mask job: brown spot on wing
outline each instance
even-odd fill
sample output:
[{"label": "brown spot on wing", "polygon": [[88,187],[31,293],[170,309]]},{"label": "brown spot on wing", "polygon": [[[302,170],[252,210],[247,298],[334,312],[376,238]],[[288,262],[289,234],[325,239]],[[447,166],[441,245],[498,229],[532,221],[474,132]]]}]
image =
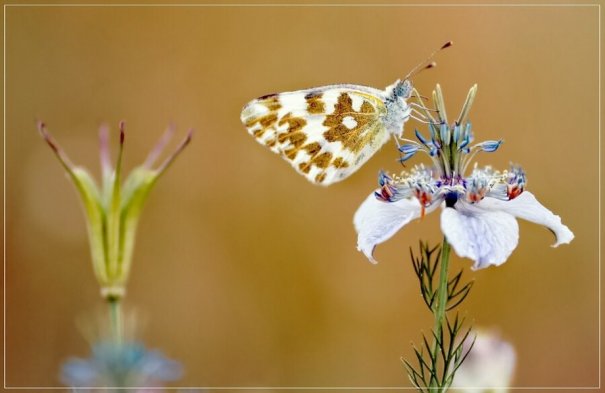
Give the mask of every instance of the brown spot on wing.
[{"label": "brown spot on wing", "polygon": [[305,119],[297,117],[293,117],[291,113],[287,113],[279,122],[279,126],[284,126],[282,125],[287,124],[288,126],[286,134],[290,134],[298,132],[302,130],[307,123]]},{"label": "brown spot on wing", "polygon": [[332,164],[335,168],[339,169],[341,168],[345,168],[349,166],[348,162],[347,162],[342,158],[344,157],[337,157],[333,160]]},{"label": "brown spot on wing", "polygon": [[284,156],[288,159],[292,161],[295,159],[298,153],[299,149],[297,148],[291,148],[284,151]]},{"label": "brown spot on wing", "polygon": [[295,133],[291,134],[287,133],[283,133],[278,135],[278,141],[281,145],[287,141],[295,148],[298,149],[306,141],[307,137],[304,133]]},{"label": "brown spot on wing", "polygon": [[325,105],[321,98],[322,98],[322,93],[316,92],[313,92],[306,94],[305,99],[307,103],[307,111],[311,114],[321,114],[325,112]]},{"label": "brown spot on wing", "polygon": [[306,150],[309,155],[313,156],[318,153],[321,149],[321,145],[317,142],[313,142],[306,145],[301,149]]},{"label": "brown spot on wing", "polygon": [[[348,93],[344,92],[339,96],[333,113],[326,116],[323,125],[329,128],[323,135],[330,142],[341,142],[345,148],[355,153],[359,152],[366,143],[370,143],[375,135],[366,128],[368,124],[377,120],[378,114],[377,109],[369,102],[365,98],[358,112],[353,109],[352,103],[352,99]],[[355,120],[356,126],[350,129],[343,124],[344,117],[351,117]]]},{"label": "brown spot on wing", "polygon": [[266,106],[270,111],[276,111],[280,109],[281,107],[278,96],[276,94],[272,94],[258,100],[264,101],[261,103]]},{"label": "brown spot on wing", "polygon": [[294,160],[298,152],[307,139],[307,135],[302,130],[307,123],[305,119],[292,116],[292,114],[288,113],[278,123],[279,126],[288,125],[286,131],[280,132],[277,136],[277,140],[280,145],[285,145],[286,150],[284,152],[284,156],[290,160]]},{"label": "brown spot on wing", "polygon": [[245,125],[249,130],[258,124],[261,128],[252,132],[255,137],[260,138],[264,135],[265,131],[270,128],[274,128],[278,118],[277,112],[281,107],[278,96],[274,94],[261,97],[251,103],[252,109],[256,105],[261,105],[267,108],[268,112],[260,115],[250,117],[246,122]]},{"label": "brown spot on wing", "polygon": [[253,135],[258,138],[262,137],[267,129],[273,127],[277,120],[277,114],[273,113],[268,114],[263,116],[258,117],[254,117],[247,121],[245,125],[249,130],[251,128],[258,124],[262,127],[254,131]]},{"label": "brown spot on wing", "polygon": [[258,121],[262,127],[267,128],[273,126],[277,120],[277,114],[272,113],[265,116],[259,118]]},{"label": "brown spot on wing", "polygon": [[299,168],[303,173],[308,174],[310,171],[311,166],[310,164],[305,162],[301,162],[299,165]]},{"label": "brown spot on wing", "polygon": [[318,154],[313,157],[311,161],[310,159],[310,164],[317,166],[319,168],[324,169],[328,167],[332,158],[332,153],[328,152],[323,152],[325,153]]},{"label": "brown spot on wing", "polygon": [[360,113],[373,113],[375,110],[373,106],[367,101],[364,101],[360,109]]},{"label": "brown spot on wing", "polygon": [[258,98],[258,100],[267,100],[267,99],[276,97],[279,94],[275,93],[269,93],[271,94],[264,95]]},{"label": "brown spot on wing", "polygon": [[[309,155],[310,157],[308,162],[301,162],[298,167],[302,173],[308,174],[313,166],[315,166],[323,171],[317,175],[316,174],[315,181],[317,182],[321,182],[325,179],[325,169],[329,166],[333,156],[331,152],[326,152],[320,153],[322,146],[318,142],[314,142],[306,145],[301,148],[301,150],[305,150]],[[316,180],[319,178],[320,180]]]}]

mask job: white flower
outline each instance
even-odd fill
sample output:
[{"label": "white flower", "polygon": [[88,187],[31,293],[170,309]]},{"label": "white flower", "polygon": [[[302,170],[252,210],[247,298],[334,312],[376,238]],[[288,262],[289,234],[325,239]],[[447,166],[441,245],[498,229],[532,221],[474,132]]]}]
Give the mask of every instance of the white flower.
[{"label": "white flower", "polygon": [[[490,331],[485,331],[479,330],[476,335],[476,339],[469,354],[456,372],[451,388],[458,392],[467,393],[504,393],[508,391],[514,372],[516,360],[516,354],[513,346],[509,343],[501,339],[497,333]],[[466,351],[472,341],[472,338],[468,338],[464,345]]]},{"label": "white flower", "polygon": [[[409,222],[431,212],[441,205],[441,228],[447,240],[460,257],[468,257],[474,261],[473,270],[504,263],[518,244],[519,232],[516,217],[548,227],[557,238],[553,247],[570,242],[575,237],[569,228],[561,223],[561,219],[538,202],[534,195],[524,190],[526,182],[525,172],[519,167],[513,165],[509,171],[500,172],[488,167],[480,169],[475,167],[469,176],[465,177],[465,171],[474,155],[479,152],[492,152],[498,149],[502,141],[487,141],[472,145],[473,137],[469,123],[462,127],[458,121],[450,127],[443,119],[439,124],[429,123],[431,138],[425,138],[416,130],[418,142],[409,140],[400,149],[403,162],[418,152],[426,152],[433,160],[433,168],[415,166],[409,174],[405,172],[398,176],[389,176],[381,172],[379,178],[380,187],[364,201],[354,216],[354,223],[358,236],[358,247],[374,264],[373,251],[377,245],[387,240]],[[476,90],[474,86],[470,92],[463,113],[467,112]],[[438,86],[437,106],[441,113],[445,113]]]}]

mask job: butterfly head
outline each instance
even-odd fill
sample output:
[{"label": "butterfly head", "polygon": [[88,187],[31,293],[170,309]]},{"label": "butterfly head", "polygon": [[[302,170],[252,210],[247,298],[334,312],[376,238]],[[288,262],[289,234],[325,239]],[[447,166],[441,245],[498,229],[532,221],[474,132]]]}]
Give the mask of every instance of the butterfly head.
[{"label": "butterfly head", "polygon": [[396,98],[403,98],[404,100],[409,98],[412,94],[413,87],[411,82],[409,79],[405,79],[402,81],[398,81],[395,85],[394,89],[393,90],[393,96]]}]

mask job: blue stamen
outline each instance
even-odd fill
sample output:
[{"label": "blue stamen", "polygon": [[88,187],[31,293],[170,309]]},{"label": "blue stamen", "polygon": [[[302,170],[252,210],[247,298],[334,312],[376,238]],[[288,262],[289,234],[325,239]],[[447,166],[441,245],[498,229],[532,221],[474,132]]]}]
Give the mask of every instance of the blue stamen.
[{"label": "blue stamen", "polygon": [[464,132],[465,136],[468,135],[472,135],[472,127],[470,122],[467,122],[465,127],[465,131]]},{"label": "blue stamen", "polygon": [[463,141],[462,141],[458,147],[458,150],[464,151],[464,152],[468,153],[469,149],[467,147],[471,142],[472,141],[472,137],[467,133],[465,133]]},{"label": "blue stamen", "polygon": [[381,170],[382,171],[379,171],[378,180],[379,185],[382,187],[386,184],[392,183],[392,178],[386,174],[387,173]]},{"label": "blue stamen", "polygon": [[500,140],[496,141],[491,140],[493,141],[485,141],[478,145],[479,146],[480,146],[483,151],[488,152],[493,152],[497,150],[502,143],[504,141]]},{"label": "blue stamen", "polygon": [[386,202],[394,202],[393,197],[397,195],[397,191],[393,184],[393,179],[389,176],[383,171],[380,171],[378,179],[380,187],[380,190],[374,192],[374,196],[379,200]]},{"label": "blue stamen", "polygon": [[[375,191],[374,194],[375,198],[381,201],[385,202],[389,202],[389,199],[385,199],[381,192]],[[381,190],[382,192],[382,189]]]},{"label": "blue stamen", "polygon": [[418,151],[419,149],[418,145],[411,144],[407,144],[399,147],[399,151],[405,154],[410,153],[414,153]]},{"label": "blue stamen", "polygon": [[415,130],[415,134],[417,138],[420,142],[426,146],[428,146],[427,143],[427,139],[424,138],[416,128]]},{"label": "blue stamen", "polygon": [[437,134],[437,130],[434,124],[433,123],[429,123],[429,128],[432,140],[433,139],[435,139]]},{"label": "blue stamen", "polygon": [[399,162],[402,163],[408,160],[415,155],[416,152],[412,152],[410,153],[406,153],[401,157],[399,158]]},{"label": "blue stamen", "polygon": [[420,148],[418,145],[412,144],[407,144],[399,147],[399,152],[403,153],[403,157],[401,157],[399,161],[402,162],[406,161],[410,158],[413,157]]},{"label": "blue stamen", "polygon": [[472,139],[474,139],[470,122],[467,122],[465,127],[460,136],[461,141],[459,146],[459,150],[461,150],[474,140]]},{"label": "blue stamen", "polygon": [[448,146],[450,141],[449,132],[449,128],[447,124],[445,123],[441,123],[440,130],[440,138],[444,145]]},{"label": "blue stamen", "polygon": [[517,166],[511,166],[511,170],[510,168],[508,183],[511,184],[516,184],[522,186],[524,186],[526,181],[526,175],[524,171],[521,167]]},{"label": "blue stamen", "polygon": [[433,146],[437,149],[441,149],[441,144],[438,139],[433,138],[432,141]]},{"label": "blue stamen", "polygon": [[460,127],[457,123],[455,127],[454,126],[453,137],[453,142],[455,143],[459,143],[460,133]]}]

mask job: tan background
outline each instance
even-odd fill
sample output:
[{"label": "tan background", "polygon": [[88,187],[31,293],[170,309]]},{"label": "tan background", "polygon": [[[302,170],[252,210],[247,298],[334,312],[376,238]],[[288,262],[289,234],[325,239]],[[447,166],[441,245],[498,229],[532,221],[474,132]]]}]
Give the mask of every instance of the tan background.
[{"label": "tan background", "polygon": [[[477,281],[462,309],[481,327],[496,327],[518,350],[517,386],[594,386],[598,384],[598,9],[594,7],[331,7],[287,8],[123,7],[8,7],[6,15],[6,381],[9,386],[57,386],[59,364],[69,356],[88,356],[88,346],[74,323],[102,306],[91,268],[84,223],[76,194],[49,150],[35,132],[35,119],[43,119],[74,161],[97,170],[97,126],[127,120],[125,167],[138,165],[169,122],[174,121],[183,135],[189,126],[197,130],[193,142],[154,190],[142,218],[127,302],[147,319],[143,340],[183,363],[187,371],[180,386],[409,386],[399,356],[411,357],[410,344],[432,325],[419,296],[407,249],[422,239],[440,242],[437,213],[413,224],[376,250],[380,264],[372,267],[355,248],[356,238],[351,221],[356,208],[375,186],[378,169],[398,170],[393,143],[388,145],[349,180],[328,188],[314,187],[269,150],[257,144],[238,121],[241,108],[249,99],[268,93],[336,83],[357,83],[381,88],[393,82],[445,41],[454,40],[455,46],[438,56],[439,67],[415,77],[414,84],[425,94],[441,82],[451,114],[457,112],[469,86],[478,82],[479,92],[471,117],[478,140],[503,137],[506,142],[496,154],[480,156],[479,161],[504,169],[510,161],[522,164],[528,173],[529,189],[576,233],[574,243],[553,250],[550,232],[522,221],[520,245],[505,265],[473,273],[469,261],[455,258],[452,265]],[[408,132],[421,125],[412,121],[405,126]]]}]

